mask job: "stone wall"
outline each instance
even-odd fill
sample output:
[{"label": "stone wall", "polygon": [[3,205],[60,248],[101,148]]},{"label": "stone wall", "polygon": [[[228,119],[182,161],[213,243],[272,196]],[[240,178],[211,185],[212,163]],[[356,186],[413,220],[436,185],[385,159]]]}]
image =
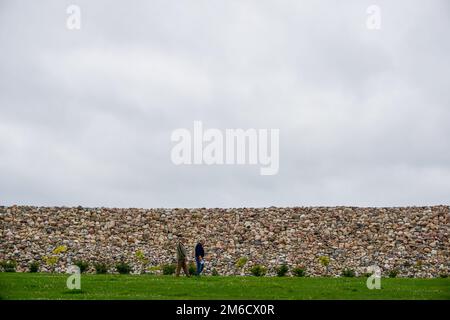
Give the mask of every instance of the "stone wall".
[{"label": "stone wall", "polygon": [[[304,265],[309,276],[328,275],[339,275],[344,268],[351,268],[361,275],[367,266],[375,264],[381,267],[384,274],[393,269],[399,269],[399,276],[435,277],[450,271],[449,219],[450,215],[449,206],[383,208],[321,207],[211,209],[130,209],[11,206],[0,208],[0,260],[17,260],[19,271],[26,271],[31,260],[40,261],[42,271],[64,272],[68,264],[80,258],[91,262],[99,261],[112,264],[123,259],[132,265],[136,273],[142,269],[135,253],[141,249],[149,260],[148,267],[173,262],[175,258],[176,234],[183,233],[188,240],[187,245],[191,252],[196,241],[200,236],[206,239],[205,249],[207,253],[206,273],[216,269],[221,275],[248,273],[249,266],[262,263],[273,275],[275,267],[285,262],[290,266]],[[67,251],[58,254],[58,262],[53,266],[46,266],[44,257],[52,256],[52,249],[65,244]],[[235,264],[237,259],[244,256],[249,258],[244,270],[237,270]],[[319,262],[319,256],[330,256],[330,264],[327,271]]]}]

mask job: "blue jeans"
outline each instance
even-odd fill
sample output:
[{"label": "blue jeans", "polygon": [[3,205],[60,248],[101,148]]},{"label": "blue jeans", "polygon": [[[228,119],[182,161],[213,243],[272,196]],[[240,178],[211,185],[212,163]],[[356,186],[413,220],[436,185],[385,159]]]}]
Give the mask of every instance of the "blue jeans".
[{"label": "blue jeans", "polygon": [[204,266],[198,258],[196,258],[196,265],[197,271],[197,275],[200,275],[203,270]]}]

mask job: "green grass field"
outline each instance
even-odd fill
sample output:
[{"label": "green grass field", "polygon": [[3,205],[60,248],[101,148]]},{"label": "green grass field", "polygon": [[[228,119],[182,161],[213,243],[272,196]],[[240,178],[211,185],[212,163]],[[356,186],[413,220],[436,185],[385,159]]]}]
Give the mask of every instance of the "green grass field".
[{"label": "green grass field", "polygon": [[366,286],[366,278],[299,278],[287,277],[283,278],[273,277],[211,277],[191,278],[167,276],[135,275],[81,275],[81,291],[71,291],[66,288],[66,280],[68,275],[62,274],[26,273],[0,273],[0,299],[7,299],[446,299],[450,299],[450,279],[436,279],[382,278],[380,290],[369,290]]}]

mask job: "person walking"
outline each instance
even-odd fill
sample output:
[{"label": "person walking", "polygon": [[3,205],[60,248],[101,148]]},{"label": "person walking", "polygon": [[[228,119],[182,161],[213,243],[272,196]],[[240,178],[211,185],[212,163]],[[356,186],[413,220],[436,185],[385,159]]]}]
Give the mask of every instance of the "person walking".
[{"label": "person walking", "polygon": [[195,248],[195,256],[197,272],[197,276],[201,276],[200,275],[203,270],[204,266],[204,255],[205,255],[203,246],[204,244],[204,240],[202,239],[200,239]]},{"label": "person walking", "polygon": [[182,268],[187,277],[190,277],[189,272],[187,266],[187,256],[186,249],[183,243],[183,237],[181,234],[176,237],[178,237],[177,252],[177,263],[176,276],[179,277],[181,268]]}]

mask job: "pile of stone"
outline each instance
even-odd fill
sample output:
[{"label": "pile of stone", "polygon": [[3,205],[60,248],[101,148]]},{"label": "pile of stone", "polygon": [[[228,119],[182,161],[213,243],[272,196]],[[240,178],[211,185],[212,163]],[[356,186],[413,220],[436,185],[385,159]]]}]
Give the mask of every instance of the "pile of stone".
[{"label": "pile of stone", "polygon": [[[40,262],[42,271],[65,272],[66,268],[76,260],[105,263],[111,266],[120,261],[130,264],[135,272],[158,272],[158,266],[175,262],[177,234],[183,234],[186,240],[186,246],[192,250],[199,237],[204,238],[207,255],[206,274],[215,270],[221,275],[248,274],[252,265],[259,264],[265,266],[269,275],[273,275],[281,264],[286,264],[291,268],[298,266],[304,268],[309,276],[338,276],[346,268],[354,270],[358,274],[364,274],[368,266],[378,265],[385,274],[396,269],[402,277],[435,277],[450,273],[450,253],[449,232],[450,206],[377,208],[337,207],[248,208],[212,209],[138,209],[12,206],[0,208],[0,260],[15,260],[19,271],[27,271],[30,261]],[[248,261],[242,268],[236,266],[236,261],[245,256]],[[329,257],[330,264],[325,266],[319,261],[321,256]],[[144,254],[145,259],[137,259],[138,250]],[[54,250],[59,247],[66,248],[55,254]]]}]

